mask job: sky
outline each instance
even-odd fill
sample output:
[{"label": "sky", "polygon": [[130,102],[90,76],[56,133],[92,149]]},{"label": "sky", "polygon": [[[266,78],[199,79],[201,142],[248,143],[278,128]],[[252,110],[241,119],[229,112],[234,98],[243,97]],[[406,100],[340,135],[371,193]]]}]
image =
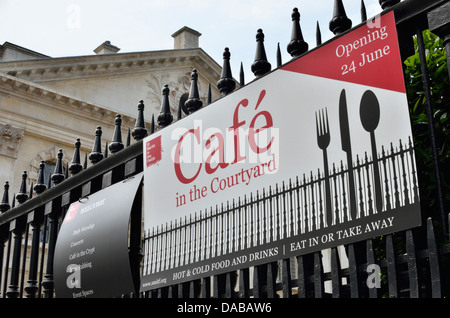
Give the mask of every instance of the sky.
[{"label": "sky", "polygon": [[[222,66],[224,48],[228,47],[231,54],[231,65],[233,78],[239,79],[240,64],[243,64],[246,81],[252,79],[251,66],[254,60],[256,48],[256,31],[261,28],[265,35],[265,47],[268,60],[272,65],[272,69],[276,67],[276,53],[278,43],[282,54],[282,62],[286,63],[291,58],[286,49],[291,37],[292,22],[291,15],[293,8],[297,7],[301,15],[300,24],[304,38],[312,50],[316,45],[316,24],[319,23],[323,43],[334,36],[328,27],[333,14],[334,0],[230,0],[224,1],[208,0],[41,0],[0,0],[0,43],[9,42],[52,57],[92,55],[95,48],[107,40],[120,49],[119,53],[172,49],[174,40],[171,35],[184,26],[188,26],[202,34],[199,40],[199,46]],[[347,15],[352,21],[354,26],[360,23],[360,14],[361,0],[343,0]],[[378,0],[364,0],[368,18],[382,12]]]}]

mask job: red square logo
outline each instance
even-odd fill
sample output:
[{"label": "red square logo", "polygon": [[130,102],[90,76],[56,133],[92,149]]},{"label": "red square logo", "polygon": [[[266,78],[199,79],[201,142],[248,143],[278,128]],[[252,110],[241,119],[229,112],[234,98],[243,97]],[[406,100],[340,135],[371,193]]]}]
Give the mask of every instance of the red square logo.
[{"label": "red square logo", "polygon": [[146,166],[149,167],[159,162],[162,158],[162,157],[161,136],[159,136],[146,142]]},{"label": "red square logo", "polygon": [[69,210],[68,210],[64,219],[63,223],[69,222],[69,221],[73,220],[78,212],[79,208],[81,204],[82,203],[78,202],[70,205]]}]

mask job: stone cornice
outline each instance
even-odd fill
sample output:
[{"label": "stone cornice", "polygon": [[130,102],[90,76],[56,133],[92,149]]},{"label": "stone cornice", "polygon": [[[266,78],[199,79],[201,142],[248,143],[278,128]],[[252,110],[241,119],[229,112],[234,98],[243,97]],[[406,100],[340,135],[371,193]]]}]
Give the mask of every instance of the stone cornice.
[{"label": "stone cornice", "polygon": [[[91,119],[97,120],[100,122],[114,123],[116,112],[103,106],[95,104],[72,97],[35,83],[9,75],[0,72],[0,92],[2,91],[7,94],[12,94],[18,96],[23,96],[31,99],[35,101],[40,100],[46,103],[52,103],[61,107],[63,111],[67,111],[75,113],[79,116],[85,116]],[[136,119],[126,114],[122,114],[122,124],[126,127],[133,127]]]},{"label": "stone cornice", "polygon": [[210,77],[209,81],[213,83],[218,80],[221,72],[221,66],[216,62],[205,52],[200,48],[194,48],[190,49],[164,50],[157,51],[139,52],[109,54],[54,58],[39,59],[23,61],[0,62],[0,71],[8,75],[35,82],[42,82],[68,78],[77,78],[101,76],[115,74],[119,74],[134,73],[163,68],[168,69],[183,66],[189,64],[201,66],[205,76]]}]

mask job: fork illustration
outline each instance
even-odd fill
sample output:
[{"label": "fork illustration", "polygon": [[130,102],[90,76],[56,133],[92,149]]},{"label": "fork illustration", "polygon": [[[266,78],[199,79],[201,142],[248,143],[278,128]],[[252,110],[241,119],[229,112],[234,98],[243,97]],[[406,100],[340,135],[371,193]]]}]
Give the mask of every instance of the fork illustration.
[{"label": "fork illustration", "polygon": [[323,152],[324,171],[325,191],[326,200],[325,205],[325,211],[327,226],[331,226],[332,222],[331,194],[330,189],[329,170],[328,166],[327,149],[329,145],[330,141],[330,134],[328,118],[327,110],[326,108],[316,112],[316,124],[317,140],[318,146]]}]

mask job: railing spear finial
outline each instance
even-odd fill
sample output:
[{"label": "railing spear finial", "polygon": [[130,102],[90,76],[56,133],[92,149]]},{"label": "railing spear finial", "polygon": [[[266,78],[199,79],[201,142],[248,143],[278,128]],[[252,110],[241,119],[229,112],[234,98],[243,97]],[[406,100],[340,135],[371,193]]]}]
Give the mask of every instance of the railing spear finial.
[{"label": "railing spear finial", "polygon": [[69,165],[70,164],[66,163],[66,166],[64,170],[64,175],[66,181],[69,177]]},{"label": "railing spear finial", "polygon": [[169,93],[170,91],[168,85],[166,84],[163,89],[162,91],[163,97],[161,107],[161,111],[157,118],[158,124],[161,128],[165,127],[171,124],[173,120],[173,116],[170,110],[169,97]]},{"label": "railing spear finial", "polygon": [[94,164],[95,164],[103,159],[103,154],[101,148],[101,142],[102,130],[101,126],[98,126],[95,133],[95,139],[92,151],[89,155],[89,159],[93,165]]},{"label": "railing spear finial", "polygon": [[276,58],[277,62],[277,68],[279,68],[282,64],[282,57],[280,48],[280,44],[278,41],[277,46]]},{"label": "railing spear finial", "polygon": [[304,40],[301,29],[300,24],[300,14],[297,8],[294,8],[291,15],[292,19],[292,27],[291,40],[288,45],[287,48],[288,53],[294,58],[295,58],[308,51],[308,44]]},{"label": "railing spear finial", "polygon": [[29,199],[32,199],[33,195],[33,182],[31,182],[31,184],[29,194]]},{"label": "railing spear finial", "polygon": [[28,196],[26,187],[27,171],[24,171],[22,175],[22,180],[21,182],[20,189],[16,196],[16,200],[21,204],[28,200],[29,196]]},{"label": "railing spear finial", "polygon": [[208,84],[207,100],[207,105],[210,105],[212,101],[211,83]]},{"label": "railing spear finial", "polygon": [[104,158],[107,158],[108,156],[108,141],[106,141],[104,151]]},{"label": "railing spear finial", "polygon": [[81,143],[79,138],[78,137],[75,143],[75,148],[73,157],[72,162],[69,167],[69,171],[71,172],[72,176],[75,175],[80,172],[83,168],[82,164],[81,166],[80,149]]},{"label": "railing spear finial", "polygon": [[352,21],[347,17],[342,1],[343,0],[335,0],[334,5],[334,10],[333,17],[329,24],[329,28],[332,33],[333,31],[333,34],[337,35],[346,31],[350,29],[352,25]]},{"label": "railing spear finial", "polygon": [[2,213],[7,211],[10,209],[9,198],[9,183],[10,182],[6,181],[4,187],[4,191],[3,195],[2,200],[0,203],[0,210]]},{"label": "railing spear finial", "polygon": [[202,107],[203,103],[199,97],[198,82],[198,77],[197,70],[195,69],[194,68],[191,74],[191,83],[189,95],[188,99],[185,102],[185,108],[188,112],[190,114],[196,111]]},{"label": "railing spear finial", "polygon": [[367,19],[367,13],[365,5],[364,0],[361,0],[361,22],[365,22]]},{"label": "railing spear finial", "polygon": [[42,160],[40,163],[38,173],[37,181],[35,187],[34,185],[34,190],[38,195],[44,192],[47,188],[46,184],[45,186],[44,174],[45,162]]},{"label": "railing spear finial", "polygon": [[236,84],[233,78],[232,77],[232,73],[230,63],[230,58],[231,54],[228,47],[227,46],[224,50],[223,57],[223,65],[221,75],[221,77],[217,83],[217,86],[222,96],[224,96],[232,92],[235,88]]},{"label": "railing spear finial", "polygon": [[115,127],[112,141],[109,146],[109,149],[112,154],[116,153],[124,148],[124,145],[122,141],[122,136],[121,127],[122,119],[120,114],[117,114],[115,118]]},{"label": "railing spear finial", "polygon": [[319,21],[317,21],[316,28],[316,45],[319,46],[322,44],[321,29],[320,31]]},{"label": "railing spear finial", "polygon": [[264,46],[264,34],[262,29],[258,29],[257,31],[256,38],[257,46],[256,50],[254,63],[251,65],[251,69],[254,74],[256,77],[260,77],[269,72],[270,72],[271,68],[271,64],[268,62]]},{"label": "railing spear finial", "polygon": [[179,107],[177,109],[177,121],[181,119],[182,119],[183,107],[182,108],[180,104]]},{"label": "railing spear finial", "polygon": [[138,114],[136,122],[135,127],[132,131],[132,135],[135,140],[137,141],[142,139],[147,136],[148,132],[146,128],[145,129],[144,112],[144,105],[143,100],[141,100],[138,105]]},{"label": "railing spear finial", "polygon": [[64,180],[63,167],[62,159],[63,157],[63,150],[61,149],[59,149],[57,156],[57,160],[54,172],[51,177],[51,179],[55,185],[56,185],[60,183]]},{"label": "railing spear finial", "polygon": [[240,68],[240,87],[244,87],[245,85],[245,76],[243,67],[243,63],[241,61]]},{"label": "railing spear finial", "polygon": [[127,133],[126,143],[126,147],[129,147],[131,144],[131,132],[130,128],[128,128]]},{"label": "railing spear finial", "polygon": [[88,155],[89,154],[85,153],[84,163],[83,164],[83,168],[84,170],[87,169],[88,159]]},{"label": "railing spear finial", "polygon": [[150,132],[152,135],[155,131],[155,123],[154,114],[152,114],[151,123]]}]

